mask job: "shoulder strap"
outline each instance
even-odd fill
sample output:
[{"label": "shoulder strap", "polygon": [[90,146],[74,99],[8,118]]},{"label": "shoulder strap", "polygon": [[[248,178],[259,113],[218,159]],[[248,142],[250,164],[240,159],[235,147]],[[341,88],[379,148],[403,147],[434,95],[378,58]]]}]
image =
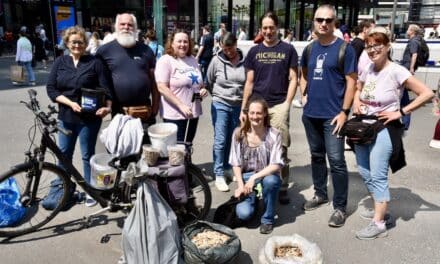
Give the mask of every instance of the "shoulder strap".
[{"label": "shoulder strap", "polygon": [[341,45],[339,50],[338,59],[339,70],[341,74],[346,75],[344,74],[345,58],[345,54],[346,48],[348,44],[344,41]]},{"label": "shoulder strap", "polygon": [[[310,56],[312,48],[313,42],[313,41],[307,45],[305,49],[305,53],[303,53],[305,57],[304,60],[304,64],[305,62],[306,67],[303,67],[304,69],[300,69],[304,72],[301,73],[303,74],[307,77],[308,72],[307,74],[308,69],[307,68],[308,64],[308,60]],[[308,86],[306,86],[303,93],[303,96],[306,96],[308,91]],[[303,70],[305,69],[305,71]]]},{"label": "shoulder strap", "polygon": [[312,48],[313,42],[312,42],[306,46],[306,52],[304,53],[305,57],[305,65],[308,65],[308,60],[310,56]]}]

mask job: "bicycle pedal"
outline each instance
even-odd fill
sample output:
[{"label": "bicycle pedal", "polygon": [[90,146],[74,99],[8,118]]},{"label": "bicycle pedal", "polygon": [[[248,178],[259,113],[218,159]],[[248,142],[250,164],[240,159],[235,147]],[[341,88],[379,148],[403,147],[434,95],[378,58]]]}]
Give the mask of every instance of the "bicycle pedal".
[{"label": "bicycle pedal", "polygon": [[105,244],[109,242],[111,238],[110,235],[107,234],[102,237],[101,238],[100,242],[101,244]]}]

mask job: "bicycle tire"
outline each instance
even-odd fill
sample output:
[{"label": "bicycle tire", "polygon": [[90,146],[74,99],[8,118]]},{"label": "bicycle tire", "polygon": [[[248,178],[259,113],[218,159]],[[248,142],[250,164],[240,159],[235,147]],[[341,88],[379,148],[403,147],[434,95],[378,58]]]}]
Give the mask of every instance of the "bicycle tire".
[{"label": "bicycle tire", "polygon": [[[24,206],[26,209],[25,217],[18,223],[13,226],[5,227],[0,227],[0,237],[13,237],[23,235],[37,230],[46,224],[55,217],[64,206],[68,198],[67,191],[71,184],[69,177],[65,171],[57,165],[49,163],[44,163],[42,169],[40,180],[37,191],[37,195],[30,205]],[[26,182],[27,173],[35,166],[30,163],[24,163],[15,166],[5,173],[0,175],[0,183],[1,183],[10,178],[14,178],[17,184],[21,197],[27,181]],[[60,179],[63,185],[63,196],[60,201],[53,210],[46,210],[42,205],[42,201],[47,195],[50,189],[52,180],[56,179],[57,176]]]},{"label": "bicycle tire", "polygon": [[189,164],[187,170],[189,176],[190,182],[190,195],[186,206],[187,214],[184,220],[184,225],[191,223],[198,220],[202,220],[206,218],[208,214],[211,207],[212,200],[212,196],[210,188],[207,181],[202,172],[197,166],[193,164]]}]

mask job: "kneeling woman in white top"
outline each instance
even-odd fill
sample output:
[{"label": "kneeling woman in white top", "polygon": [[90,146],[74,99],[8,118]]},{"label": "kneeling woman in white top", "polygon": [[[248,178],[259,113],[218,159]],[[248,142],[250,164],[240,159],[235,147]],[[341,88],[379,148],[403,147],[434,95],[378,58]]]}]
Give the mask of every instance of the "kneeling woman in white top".
[{"label": "kneeling woman in white top", "polygon": [[248,101],[247,108],[246,120],[242,126],[234,131],[232,142],[229,162],[233,168],[233,172],[237,179],[238,187],[235,191],[235,197],[245,196],[244,200],[237,205],[236,212],[239,219],[246,221],[250,219],[253,215],[256,207],[257,200],[254,188],[258,183],[262,184],[263,191],[262,191],[265,207],[265,211],[261,219],[260,233],[265,234],[271,233],[273,229],[275,210],[277,200],[277,196],[281,185],[280,170],[284,164],[282,158],[281,134],[277,129],[270,127],[268,111],[268,106],[264,99],[260,97],[253,97]]}]

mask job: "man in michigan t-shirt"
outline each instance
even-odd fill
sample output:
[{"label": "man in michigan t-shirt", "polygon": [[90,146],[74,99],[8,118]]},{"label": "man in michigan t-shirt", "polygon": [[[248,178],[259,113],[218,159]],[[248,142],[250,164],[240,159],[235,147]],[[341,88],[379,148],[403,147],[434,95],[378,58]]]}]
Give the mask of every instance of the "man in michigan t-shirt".
[{"label": "man in michigan t-shirt", "polygon": [[287,150],[290,145],[289,124],[289,119],[290,107],[296,91],[297,83],[298,54],[293,46],[278,39],[278,19],[276,15],[271,12],[265,14],[260,22],[261,32],[264,38],[263,42],[255,46],[250,49],[245,60],[246,76],[246,83],[244,89],[242,108],[242,112],[240,118],[243,121],[246,117],[245,112],[247,111],[246,106],[248,100],[251,95],[258,95],[262,97],[267,101],[269,108],[270,122],[271,126],[279,130],[282,135],[283,157],[285,166],[282,168],[281,175],[283,182],[280,190],[279,197],[280,203],[285,204],[289,203],[289,198],[287,192],[289,173],[288,155]]}]

